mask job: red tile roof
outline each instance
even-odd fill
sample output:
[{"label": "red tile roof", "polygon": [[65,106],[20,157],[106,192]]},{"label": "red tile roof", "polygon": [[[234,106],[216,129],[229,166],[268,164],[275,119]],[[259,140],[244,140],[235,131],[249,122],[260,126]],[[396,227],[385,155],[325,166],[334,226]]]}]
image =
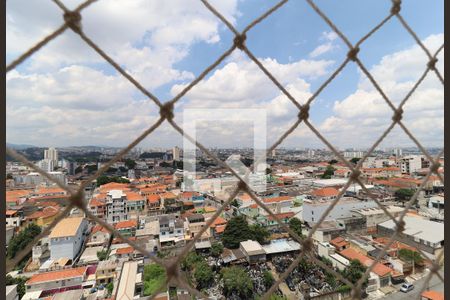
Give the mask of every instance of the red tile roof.
[{"label": "red tile roof", "polygon": [[420,295],[423,297],[432,300],[444,300],[444,294],[440,292],[432,290],[427,290],[429,291],[425,291]]},{"label": "red tile roof", "polygon": [[312,195],[319,197],[331,197],[336,196],[340,193],[339,192],[337,189],[329,187],[325,187],[327,188],[323,188],[312,191]]},{"label": "red tile roof", "polygon": [[65,279],[83,276],[86,272],[87,271],[87,267],[77,267],[79,268],[74,268],[55,271],[35,274],[26,282],[27,285],[32,284],[47,282]]},{"label": "red tile roof", "polygon": [[127,192],[125,193],[127,197],[128,202],[129,201],[143,201],[145,200],[144,196],[142,196],[139,194],[135,192]]},{"label": "red tile roof", "polygon": [[134,250],[134,248],[130,246],[130,247],[119,248],[116,250],[116,254],[122,255],[125,254],[129,254],[133,252]]},{"label": "red tile roof", "polygon": [[29,220],[41,218],[46,218],[54,216],[59,213],[59,207],[56,207],[51,206],[47,207],[44,207],[43,210],[34,212],[34,213],[26,217],[27,220]]},{"label": "red tile roof", "polygon": [[133,219],[134,220],[128,220],[119,222],[114,225],[115,229],[123,229],[128,228],[137,227],[137,220]]},{"label": "red tile roof", "polygon": [[158,203],[160,200],[160,196],[156,194],[152,195],[148,195],[147,197],[147,201],[150,203]]},{"label": "red tile roof", "polygon": [[[283,213],[275,214],[275,216],[278,220],[282,220],[286,218],[292,218],[295,214],[292,212],[286,212],[288,213]],[[270,221],[274,220],[273,216],[270,215],[266,218]]]},{"label": "red tile roof", "polygon": [[[348,248],[339,252],[341,255],[350,260],[357,260],[361,262],[364,266],[369,267],[373,264],[373,262],[375,261],[352,248]],[[392,269],[380,263],[376,263],[372,271],[373,272],[379,276],[382,277],[392,272]]]},{"label": "red tile roof", "polygon": [[95,225],[97,226],[93,226],[95,227],[93,228],[91,233],[94,234],[101,231],[102,232],[109,233],[109,231],[105,228],[100,225]]}]

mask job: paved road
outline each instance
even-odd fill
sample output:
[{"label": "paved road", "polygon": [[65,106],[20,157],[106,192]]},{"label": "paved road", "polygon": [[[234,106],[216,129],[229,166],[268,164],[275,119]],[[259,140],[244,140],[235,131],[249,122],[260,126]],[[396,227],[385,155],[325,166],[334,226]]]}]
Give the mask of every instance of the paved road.
[{"label": "paved road", "polygon": [[[383,299],[396,299],[394,300],[406,299],[413,300],[420,299],[420,293],[422,289],[426,279],[426,275],[425,277],[420,279],[413,283],[414,285],[414,290],[411,291],[407,293],[399,292],[397,292],[389,294],[382,298]],[[437,276],[433,276],[430,281],[429,284],[429,289],[431,290],[435,290],[443,293],[444,291],[444,285],[442,281]],[[444,270],[442,270],[438,273],[440,273],[443,278],[444,278]],[[400,287],[399,285],[398,290]]]}]

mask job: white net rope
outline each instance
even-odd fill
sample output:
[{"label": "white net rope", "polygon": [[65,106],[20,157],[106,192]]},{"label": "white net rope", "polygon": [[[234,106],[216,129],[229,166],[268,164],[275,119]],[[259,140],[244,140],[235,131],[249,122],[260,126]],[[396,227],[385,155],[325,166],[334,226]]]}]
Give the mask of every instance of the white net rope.
[{"label": "white net rope", "polygon": [[[168,284],[188,290],[191,294],[201,298],[209,297],[190,285],[180,269],[180,264],[203,233],[211,226],[214,221],[240,192],[245,192],[301,245],[300,253],[261,298],[266,300],[277,290],[280,283],[284,281],[299,263],[305,257],[336,277],[341,282],[351,287],[353,298],[360,299],[362,286],[377,263],[404,229],[404,217],[433,173],[443,182],[443,177],[438,171],[440,166],[439,159],[443,155],[443,151],[433,158],[402,122],[403,106],[429,73],[434,73],[444,86],[444,78],[436,67],[437,55],[444,49],[444,45],[440,46],[436,52],[432,53],[427,49],[401,15],[401,0],[392,0],[391,8],[387,16],[354,45],[349,40],[320,8],[311,0],[306,0],[310,6],[330,27],[348,47],[347,57],[332,74],[322,84],[303,105],[291,95],[267,68],[260,62],[246,45],[246,33],[277,10],[281,9],[288,0],[281,1],[252,22],[240,32],[213,6],[205,0],[201,0],[207,9],[223,22],[234,35],[233,44],[219,57],[177,95],[169,101],[163,102],[145,88],[84,33],[82,26],[82,11],[97,0],[89,0],[70,11],[60,0],[52,0],[63,12],[64,23],[57,29],[8,65],[5,72],[10,71],[68,29],[75,33],[141,92],[158,106],[160,110],[159,119],[112,159],[106,163],[94,174],[82,182],[78,189],[74,190],[52,177],[12,149],[7,148],[7,154],[20,161],[63,189],[69,194],[68,204],[58,217],[12,259],[7,261],[7,273],[26,256],[40,239],[48,235],[56,224],[70,213],[71,209],[75,207],[83,210],[87,218],[99,224],[138,251],[166,269],[167,279],[149,298],[154,299]],[[298,118],[290,128],[267,150],[267,154],[278,146],[303,122],[351,171],[348,181],[306,237],[299,236],[277,218],[274,214],[252,190],[250,186],[225,162],[221,160],[200,143],[184,133],[182,128],[174,121],[174,105],[189,91],[236,49],[244,52],[275,85],[298,109]],[[192,142],[218,164],[226,169],[239,179],[232,192],[200,231],[185,245],[180,254],[173,258],[162,259],[151,255],[144,247],[124,236],[112,226],[91,213],[87,208],[83,194],[85,187],[102,174],[113,164],[118,161],[166,120],[175,130]],[[392,122],[362,158],[355,166],[345,159],[337,150],[309,121],[309,106],[330,82],[351,62],[355,63],[367,77],[393,112]],[[366,270],[363,276],[354,284],[315,256],[312,237],[321,224],[336,205],[352,183],[358,183],[363,190],[396,224],[396,230],[372,264]],[[360,176],[362,164],[397,124],[430,161],[430,166],[427,174],[412,198],[408,201],[399,217],[395,218],[365,186]],[[393,18],[397,18],[402,25],[426,54],[429,60],[422,75],[397,107],[392,102],[365,66],[358,56],[364,42]],[[431,266],[422,289],[424,291],[432,276],[436,275],[442,281],[439,262],[442,258],[443,252],[433,261],[427,259]]]}]

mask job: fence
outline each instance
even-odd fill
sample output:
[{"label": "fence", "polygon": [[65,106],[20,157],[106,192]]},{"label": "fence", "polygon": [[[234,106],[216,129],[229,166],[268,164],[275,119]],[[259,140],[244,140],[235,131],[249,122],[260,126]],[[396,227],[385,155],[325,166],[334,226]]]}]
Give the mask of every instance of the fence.
[{"label": "fence", "polygon": [[[69,28],[75,33],[141,92],[160,108],[160,118],[94,174],[82,182],[78,190],[73,190],[30,162],[23,156],[11,149],[7,148],[7,154],[27,165],[68,192],[70,196],[68,205],[51,224],[13,259],[7,261],[7,272],[20,262],[39,240],[50,233],[51,229],[75,207],[81,208],[89,219],[100,224],[140,252],[150,257],[156,263],[164,267],[167,273],[166,282],[188,290],[192,294],[202,298],[209,298],[188,284],[179,269],[180,263],[195,243],[240,191],[246,191],[255,202],[278,222],[296,240],[302,244],[301,253],[263,296],[262,299],[268,299],[278,286],[298,264],[303,257],[307,257],[312,261],[336,276],[338,280],[350,286],[352,298],[361,299],[361,287],[378,260],[385,255],[386,251],[404,229],[405,224],[403,220],[407,212],[430,177],[434,172],[443,184],[443,177],[438,171],[440,166],[439,158],[443,153],[443,149],[437,157],[432,157],[402,122],[403,106],[428,74],[433,72],[444,86],[444,78],[436,67],[437,55],[445,48],[442,44],[433,55],[424,45],[401,15],[401,0],[392,0],[391,8],[386,17],[355,44],[353,45],[326,14],[311,0],[306,0],[310,7],[320,16],[348,47],[347,57],[332,74],[312,95],[302,106],[253,54],[246,44],[247,33],[274,12],[282,8],[289,0],[281,1],[250,23],[242,32],[238,32],[230,22],[206,0],[200,0],[234,35],[233,43],[214,63],[209,66],[177,95],[169,101],[163,103],[129,74],[94,42],[85,33],[82,28],[82,11],[97,0],[88,0],[71,11],[59,0],[52,0],[63,12],[64,23],[60,27],[7,66],[6,72],[10,71]],[[235,50],[243,51],[298,109],[298,118],[291,126],[266,152],[268,154],[274,149],[303,122],[352,172],[347,183],[306,237],[301,238],[278,219],[274,215],[244,181],[245,176],[241,177],[226,164],[206,149],[203,145],[186,134],[174,120],[174,105],[191,89]],[[202,229],[184,248],[179,256],[169,259],[162,259],[152,256],[144,248],[115,231],[113,227],[89,212],[83,197],[83,191],[86,185],[99,176],[163,123],[165,120],[178,132],[193,143],[216,162],[228,170],[240,180],[231,194]],[[309,106],[322,91],[340,72],[348,63],[355,63],[367,77],[393,112],[392,122],[364,156],[355,166],[345,159],[336,149],[309,121]],[[313,252],[312,236],[330,211],[334,208],[351,183],[358,183],[362,188],[396,224],[396,230],[371,266],[369,266],[360,280],[354,284],[316,258]],[[405,208],[398,219],[394,218],[370,191],[365,186],[360,177],[362,163],[366,159],[397,124],[430,161],[430,168],[413,197],[406,203]],[[429,60],[422,75],[397,108],[392,102],[359,58],[358,55],[364,42],[388,22],[391,18],[396,18],[426,54]],[[433,276],[438,276],[443,283],[443,278],[438,272],[440,268],[437,262],[443,257],[443,251],[435,261],[431,261],[431,271],[424,282],[423,291]],[[164,289],[164,284],[149,298],[154,299],[157,294]]]}]

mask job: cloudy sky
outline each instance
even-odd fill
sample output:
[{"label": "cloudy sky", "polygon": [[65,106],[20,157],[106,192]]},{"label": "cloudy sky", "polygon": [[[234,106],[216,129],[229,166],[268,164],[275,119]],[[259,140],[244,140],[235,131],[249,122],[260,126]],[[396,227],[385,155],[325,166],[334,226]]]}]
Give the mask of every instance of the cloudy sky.
[{"label": "cloudy sky", "polygon": [[[158,119],[158,107],[138,91],[72,32],[67,31],[7,75],[7,142],[48,146],[95,145],[125,146]],[[99,46],[163,102],[169,100],[221,55],[232,44],[233,36],[227,28],[197,0],[180,0],[163,1],[136,0],[130,1],[100,0],[83,11],[83,29]],[[247,33],[247,46],[262,63],[300,103],[304,103],[345,59],[348,47],[304,1],[291,1]],[[198,113],[199,120],[205,109],[264,109],[267,119],[267,144],[272,143],[295,122],[298,113],[295,107],[243,52],[236,50],[176,104],[176,121],[182,126],[184,111],[188,109],[204,109]],[[388,126],[392,116],[391,110],[365,76],[354,63],[350,63],[314,101],[310,111],[311,122],[325,137],[340,148],[371,146]],[[423,72],[427,62],[427,56],[395,17],[361,46],[359,57],[394,103],[399,104]],[[49,0],[7,1],[7,64],[60,25],[62,21],[60,9]],[[434,73],[430,73],[405,105],[403,122],[424,146],[443,146],[443,87]],[[391,5],[389,0],[351,1],[315,1],[354,44],[387,15]],[[402,3],[402,14],[426,46],[434,53],[443,43],[443,1],[410,0]],[[251,146],[254,138],[253,121],[225,115],[216,122],[198,120],[197,136],[206,146]],[[277,2],[269,1],[243,0],[216,0],[211,2],[239,31]],[[141,147],[182,145],[182,137],[166,122],[141,143]],[[302,123],[281,146],[287,147],[325,147]],[[413,146],[412,142],[397,125],[380,147]],[[438,68],[443,75],[444,51],[440,51]],[[82,2],[65,0],[67,7],[72,8]]]}]

